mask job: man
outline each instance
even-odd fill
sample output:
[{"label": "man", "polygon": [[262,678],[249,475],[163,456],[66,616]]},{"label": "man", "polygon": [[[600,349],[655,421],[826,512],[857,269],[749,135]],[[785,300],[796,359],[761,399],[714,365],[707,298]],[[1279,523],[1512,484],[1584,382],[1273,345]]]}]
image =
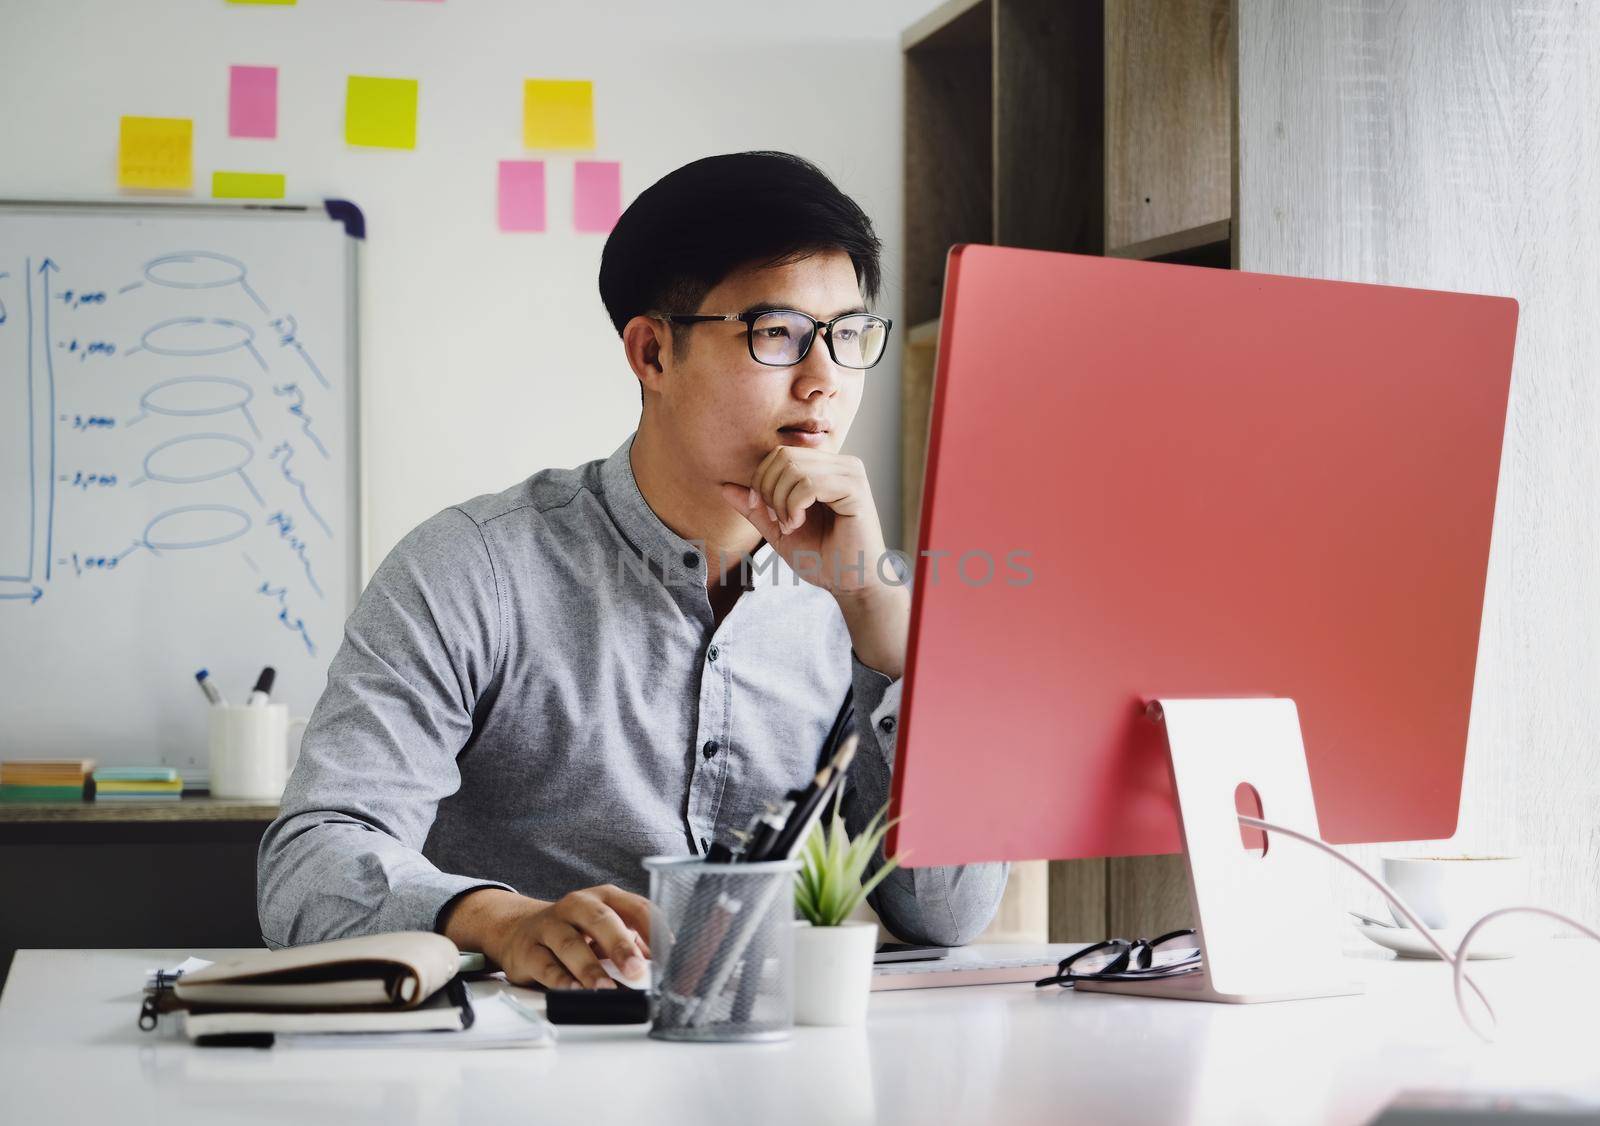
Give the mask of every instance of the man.
[{"label": "man", "polygon": [[[638,431],[610,457],[569,470],[545,470],[509,490],[444,510],[407,535],[378,569],[351,618],[277,818],[259,849],[258,896],[264,938],[275,946],[399,928],[434,930],[497,961],[514,981],[609,988],[602,957],[632,975],[649,953],[642,856],[701,853],[815,772],[819,747],[852,689],[861,743],[844,794],[846,824],[856,832],[887,802],[910,597],[886,550],[863,464],[840,450],[890,326],[865,311],[879,289],[879,243],[865,214],[810,163],[785,153],[747,153],[702,159],[666,176],[630,205],[606,242],[600,292],[642,391]],[[968,942],[987,925],[1005,886],[1005,865],[894,870],[871,897],[886,926],[909,942]]]}]

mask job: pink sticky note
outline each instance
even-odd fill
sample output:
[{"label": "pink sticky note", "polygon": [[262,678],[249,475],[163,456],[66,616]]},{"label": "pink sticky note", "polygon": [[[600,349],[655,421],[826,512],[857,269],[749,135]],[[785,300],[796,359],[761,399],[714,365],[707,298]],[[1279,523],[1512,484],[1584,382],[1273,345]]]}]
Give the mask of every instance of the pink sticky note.
[{"label": "pink sticky note", "polygon": [[275,138],[277,134],[277,68],[260,66],[231,66],[229,93],[229,136],[251,138]]},{"label": "pink sticky note", "polygon": [[621,212],[620,166],[619,162],[575,160],[574,197],[574,224],[578,231],[607,233],[613,228]]},{"label": "pink sticky note", "polygon": [[506,160],[499,162],[498,197],[498,216],[499,228],[504,231],[544,231],[546,227],[545,169],[542,160]]}]

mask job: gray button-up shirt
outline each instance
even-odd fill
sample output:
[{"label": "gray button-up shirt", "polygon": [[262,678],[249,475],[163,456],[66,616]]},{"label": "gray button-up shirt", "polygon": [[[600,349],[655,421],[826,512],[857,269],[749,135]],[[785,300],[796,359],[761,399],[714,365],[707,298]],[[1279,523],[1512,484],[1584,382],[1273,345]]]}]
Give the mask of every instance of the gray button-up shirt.
[{"label": "gray button-up shirt", "polygon": [[[843,617],[831,594],[800,579],[767,544],[753,556],[748,588],[719,625],[713,619],[703,547],[673,534],[647,505],[631,473],[631,436],[610,458],[571,469],[542,471],[511,490],[446,509],[411,532],[378,568],[350,619],[275,821],[261,840],[257,900],[264,939],[274,947],[405,928],[432,931],[449,901],[475,886],[502,886],[542,900],[606,882],[644,893],[643,856],[701,853],[710,841],[730,842],[764,803],[808,782],[829,728],[852,685],[861,744],[844,791],[847,826],[857,832],[888,799],[900,684],[856,661]],[[1005,886],[1005,864],[895,870],[871,899],[887,927],[907,941],[949,945],[970,941],[988,924]]]}]

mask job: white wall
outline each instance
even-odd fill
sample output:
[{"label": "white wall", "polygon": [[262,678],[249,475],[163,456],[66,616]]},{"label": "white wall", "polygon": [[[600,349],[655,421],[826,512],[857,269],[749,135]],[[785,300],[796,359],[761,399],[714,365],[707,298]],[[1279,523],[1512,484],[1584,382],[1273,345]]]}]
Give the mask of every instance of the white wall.
[{"label": "white wall", "polygon": [[[594,80],[598,148],[586,157],[621,160],[624,205],[666,172],[702,155],[756,148],[785,148],[814,160],[868,211],[884,241],[885,291],[879,310],[901,320],[902,84],[898,32],[933,6],[932,0],[813,0],[801,6],[608,0],[592,4],[483,0],[303,0],[295,7],[245,7],[204,0],[0,0],[0,198],[114,198],[118,117],[124,114],[194,118],[196,198],[207,198],[213,169],[282,172],[294,198],[344,197],[359,203],[368,219],[363,325],[370,568],[410,528],[437,509],[478,493],[500,490],[542,467],[574,464],[610,453],[637,422],[638,389],[598,297],[596,278],[604,236],[571,231],[571,155],[525,152],[520,145],[522,80],[533,76]],[[343,144],[344,83],[350,73],[421,79],[416,151],[354,150]],[[866,400],[845,448],[866,460],[887,532],[899,528],[898,344],[869,378]],[[279,138],[273,141],[226,137],[228,67],[234,63],[279,66]],[[510,158],[546,159],[549,231],[502,235],[495,226],[496,161]]]}]

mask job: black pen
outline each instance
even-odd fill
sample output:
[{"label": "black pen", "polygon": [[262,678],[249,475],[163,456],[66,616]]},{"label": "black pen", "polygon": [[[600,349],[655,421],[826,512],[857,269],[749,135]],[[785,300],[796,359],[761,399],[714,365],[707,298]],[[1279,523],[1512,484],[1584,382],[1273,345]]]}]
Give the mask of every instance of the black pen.
[{"label": "black pen", "polygon": [[263,706],[268,702],[275,678],[275,671],[273,667],[269,666],[263,668],[247,701],[248,706]]},{"label": "black pen", "polygon": [[853,686],[847,692],[833,723],[820,749],[816,765],[818,769],[829,763],[836,752],[839,740],[854,718]]},{"label": "black pen", "polygon": [[791,823],[801,816],[819,796],[833,775],[833,767],[831,762],[822,766],[804,789],[788,793],[784,805],[788,808],[780,823],[769,833],[762,833],[759,841],[753,840],[746,856],[747,862],[762,862],[776,857],[775,846],[784,836]]},{"label": "black pen", "polygon": [[756,827],[742,851],[741,860],[752,860],[764,854],[781,829],[785,820],[791,813],[799,791],[791,791],[780,805],[769,802],[765,811],[757,817],[754,823]]},{"label": "black pen", "polygon": [[852,733],[844,742],[830,767],[830,776],[816,792],[803,804],[799,804],[766,854],[767,859],[789,859],[805,837],[827,801],[839,788],[858,745],[858,736]]},{"label": "black pen", "polygon": [[805,810],[827,782],[836,765],[839,738],[844,731],[849,729],[854,717],[853,688],[848,690],[839,710],[819,751],[816,773],[812,782],[803,789],[790,791],[786,794],[779,822],[770,833],[760,831],[748,842],[741,858],[749,863],[772,859],[776,855],[771,846],[782,834],[790,819],[796,815],[796,810]]}]

